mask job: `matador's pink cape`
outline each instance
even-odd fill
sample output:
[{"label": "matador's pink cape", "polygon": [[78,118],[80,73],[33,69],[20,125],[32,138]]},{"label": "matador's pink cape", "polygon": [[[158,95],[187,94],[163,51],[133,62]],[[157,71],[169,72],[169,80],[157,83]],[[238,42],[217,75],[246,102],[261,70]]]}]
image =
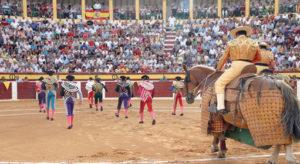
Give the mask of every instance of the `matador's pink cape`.
[{"label": "matador's pink cape", "polygon": [[154,86],[152,82],[147,81],[143,81],[139,83],[139,91],[141,99],[141,100],[145,102],[148,98],[151,98],[152,99],[154,92]]}]

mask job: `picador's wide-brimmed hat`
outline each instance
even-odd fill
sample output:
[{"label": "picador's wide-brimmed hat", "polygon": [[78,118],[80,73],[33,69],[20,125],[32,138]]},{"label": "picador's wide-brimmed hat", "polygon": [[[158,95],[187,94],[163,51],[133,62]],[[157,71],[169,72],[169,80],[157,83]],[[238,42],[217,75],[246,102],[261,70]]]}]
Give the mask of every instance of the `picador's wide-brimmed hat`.
[{"label": "picador's wide-brimmed hat", "polygon": [[71,75],[67,75],[66,78],[67,80],[72,81],[75,79],[75,76]]},{"label": "picador's wide-brimmed hat", "polygon": [[144,75],[140,78],[143,80],[149,80],[149,76],[148,75]]},{"label": "picador's wide-brimmed hat", "polygon": [[230,31],[230,35],[234,37],[235,39],[237,37],[237,33],[241,31],[245,31],[246,35],[246,36],[250,36],[252,33],[252,28],[248,26],[240,26]]},{"label": "picador's wide-brimmed hat", "polygon": [[269,45],[265,42],[259,42],[259,47],[261,48],[268,49],[269,47]]},{"label": "picador's wide-brimmed hat", "polygon": [[174,78],[178,81],[182,80],[183,79],[179,76],[178,76]]}]

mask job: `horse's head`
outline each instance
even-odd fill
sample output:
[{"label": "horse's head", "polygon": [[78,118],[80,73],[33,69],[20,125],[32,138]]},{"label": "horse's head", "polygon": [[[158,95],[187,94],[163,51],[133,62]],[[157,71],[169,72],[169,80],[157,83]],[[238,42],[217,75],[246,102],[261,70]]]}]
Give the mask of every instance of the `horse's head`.
[{"label": "horse's head", "polygon": [[185,76],[184,83],[185,85],[184,90],[186,97],[186,102],[189,104],[195,103],[194,102],[195,97],[193,92],[196,87],[198,84],[196,80],[195,79],[193,73],[191,76],[191,70],[188,70],[185,64],[183,67],[183,68],[185,72]]},{"label": "horse's head", "polygon": [[186,97],[186,101],[189,105],[190,104],[194,103],[195,97],[197,97],[199,92],[199,90],[201,90],[205,84],[203,81],[214,71],[213,69],[203,66],[196,66],[190,69],[187,69],[187,68],[184,64],[183,68],[185,72],[185,76],[184,83],[185,85],[184,90]]}]

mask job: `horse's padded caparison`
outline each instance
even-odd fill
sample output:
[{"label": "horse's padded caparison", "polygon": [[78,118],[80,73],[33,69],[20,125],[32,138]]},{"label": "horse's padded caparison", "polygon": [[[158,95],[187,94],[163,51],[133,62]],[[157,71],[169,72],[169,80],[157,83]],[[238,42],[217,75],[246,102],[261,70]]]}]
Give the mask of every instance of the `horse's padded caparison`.
[{"label": "horse's padded caparison", "polygon": [[[299,138],[300,127],[298,126],[300,121],[295,119],[294,114],[299,116],[299,106],[293,102],[296,102],[296,98],[292,96],[292,91],[288,88],[286,84],[279,80],[272,78],[272,76],[255,76],[252,71],[249,72],[245,71],[246,74],[243,74],[226,86],[226,108],[231,111],[231,116],[229,118],[224,117],[227,122],[242,128],[249,128],[249,129],[257,147],[276,144],[290,144],[292,141],[291,136]],[[207,81],[209,86],[203,94],[202,105],[203,109],[202,116],[202,121],[208,121],[212,127],[205,126],[201,129],[207,132],[208,128],[212,132],[223,132],[227,125],[223,120],[223,119],[207,112],[207,108],[212,98],[215,97],[213,84],[222,73],[223,72],[216,72],[215,74],[211,75]],[[250,67],[246,69],[251,70]]]}]

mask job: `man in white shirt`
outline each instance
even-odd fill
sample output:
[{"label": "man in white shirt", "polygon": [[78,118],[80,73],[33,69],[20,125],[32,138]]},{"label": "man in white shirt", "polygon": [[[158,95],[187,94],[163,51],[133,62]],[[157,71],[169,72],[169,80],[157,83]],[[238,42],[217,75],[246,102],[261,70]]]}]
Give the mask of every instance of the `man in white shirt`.
[{"label": "man in white shirt", "polygon": [[94,81],[92,77],[91,76],[87,82],[85,87],[88,93],[88,100],[90,108],[94,107],[93,106],[93,103],[94,93],[92,89],[93,84],[94,86]]},{"label": "man in white shirt", "polygon": [[168,21],[169,20],[170,27],[174,28],[173,27],[175,26],[176,18],[174,16],[170,16],[172,17],[169,17]]},{"label": "man in white shirt", "polygon": [[100,3],[96,3],[93,5],[93,9],[96,10],[101,10],[102,7]]}]

